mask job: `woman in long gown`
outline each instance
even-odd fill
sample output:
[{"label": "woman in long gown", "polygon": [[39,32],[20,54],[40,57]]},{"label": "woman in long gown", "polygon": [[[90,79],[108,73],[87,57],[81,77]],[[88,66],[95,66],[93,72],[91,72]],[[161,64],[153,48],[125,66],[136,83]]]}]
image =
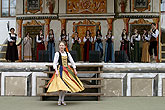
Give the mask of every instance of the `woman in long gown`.
[{"label": "woman in long gown", "polygon": [[141,60],[141,55],[140,42],[141,39],[140,34],[139,34],[137,29],[134,29],[134,31],[131,37],[131,42],[132,52],[131,50],[132,54],[131,58],[132,56],[132,62],[140,62]]},{"label": "woman in long gown", "polygon": [[128,59],[130,59],[129,48],[129,44],[130,40],[128,35],[126,31],[126,29],[123,29],[120,40],[121,43],[120,50],[124,50],[126,53],[128,57]]},{"label": "woman in long gown", "polygon": [[29,32],[28,32],[25,37],[23,41],[24,45],[24,59],[25,61],[30,60],[32,60],[32,52],[31,48],[32,44],[32,38],[30,36]]},{"label": "woman in long gown", "polygon": [[91,34],[89,30],[86,31],[86,35],[83,39],[84,45],[84,62],[89,61],[89,52],[92,48],[93,37],[92,39]]},{"label": "woman in long gown", "polygon": [[55,41],[54,43],[55,39],[54,33],[52,29],[50,29],[50,32],[48,36],[47,37],[48,47],[49,57],[49,61],[53,61],[53,60],[55,53]]},{"label": "woman in long gown", "polygon": [[[55,72],[48,84],[47,87],[49,86],[47,92],[54,92],[59,91],[59,94],[58,105],[62,105],[60,104],[66,105],[66,103],[64,101],[65,93],[66,91],[73,92],[79,92],[84,90],[83,84],[82,83],[77,76],[77,73],[75,64],[72,57],[71,57],[70,53],[65,51],[65,42],[63,41],[62,40],[59,44],[59,52],[56,52],[55,55],[53,65],[54,70],[55,68]],[[71,65],[72,65],[73,69],[68,65],[68,61],[70,61]],[[50,83],[50,87],[49,85]]]},{"label": "woman in long gown", "polygon": [[114,62],[115,61],[114,54],[114,36],[112,36],[112,31],[110,30],[109,29],[105,38],[106,42],[105,49],[105,62],[110,62],[108,61]]},{"label": "woman in long gown", "polygon": [[45,38],[43,34],[43,30],[41,28],[39,35],[36,36],[37,48],[37,52],[36,59],[38,62],[39,58],[39,51],[41,50],[45,50],[45,43],[44,45]]},{"label": "woman in long gown", "polygon": [[102,35],[100,30],[97,30],[96,35],[94,39],[95,45],[95,51],[99,51],[101,54],[100,58],[102,58],[103,54],[103,45],[102,41],[103,41]]},{"label": "woman in long gown", "polygon": [[150,58],[149,51],[148,52],[150,43],[150,38],[147,31],[146,30],[145,28],[144,31],[142,38],[143,42],[142,49],[142,56],[141,61],[145,63],[148,62],[150,62]]},{"label": "woman in long gown", "polygon": [[8,42],[6,54],[6,59],[7,61],[16,62],[14,61],[18,60],[18,51],[16,43],[16,41],[18,38],[17,34],[13,32],[16,30],[13,28],[11,28],[10,31],[8,38]]},{"label": "woman in long gown", "polygon": [[76,32],[75,31],[74,36],[72,39],[72,45],[73,43],[72,48],[72,50],[77,52],[77,60],[80,61],[81,57],[80,45],[81,41],[81,40],[78,36],[78,32]]}]

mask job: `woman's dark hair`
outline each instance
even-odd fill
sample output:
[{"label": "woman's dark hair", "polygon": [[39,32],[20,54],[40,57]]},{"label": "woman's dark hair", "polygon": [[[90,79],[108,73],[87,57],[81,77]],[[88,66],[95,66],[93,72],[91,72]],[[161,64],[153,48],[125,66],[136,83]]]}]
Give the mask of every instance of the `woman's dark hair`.
[{"label": "woman's dark hair", "polygon": [[[66,36],[66,31],[67,30],[63,29],[61,31],[61,36]],[[63,30],[65,33],[63,35]]]},{"label": "woman's dark hair", "polygon": [[[96,32],[96,36],[98,36],[98,35],[102,36],[101,31],[98,29]],[[99,35],[98,33],[99,31]]]},{"label": "woman's dark hair", "polygon": [[108,36],[110,31],[111,32],[111,36],[112,36],[112,32],[109,28],[107,32],[107,34]]},{"label": "woman's dark hair", "polygon": [[10,28],[10,32],[12,30],[16,31],[15,30],[14,28]]},{"label": "woman's dark hair", "polygon": [[153,22],[153,23],[150,24],[156,26],[156,25],[157,24]]},{"label": "woman's dark hair", "polygon": [[54,33],[53,29],[50,29],[49,34],[50,34],[51,30],[54,35]]},{"label": "woman's dark hair", "polygon": [[25,36],[26,38],[28,34],[30,34],[28,31]]},{"label": "woman's dark hair", "polygon": [[86,35],[87,37],[87,32],[89,32],[89,36],[91,36],[91,34],[90,30],[88,30],[86,31]]},{"label": "woman's dark hair", "polygon": [[[121,36],[123,37],[124,35],[124,33],[122,32]],[[126,37],[128,35],[127,32],[126,33]],[[126,29],[123,29],[123,31],[125,30],[126,31]]]}]

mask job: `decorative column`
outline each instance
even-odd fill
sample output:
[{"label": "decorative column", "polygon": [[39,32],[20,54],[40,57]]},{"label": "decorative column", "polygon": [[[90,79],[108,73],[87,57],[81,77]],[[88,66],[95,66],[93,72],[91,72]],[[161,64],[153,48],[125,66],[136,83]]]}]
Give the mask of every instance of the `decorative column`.
[{"label": "decorative column", "polygon": [[107,18],[108,25],[108,29],[112,31],[113,29],[113,22],[114,18]]},{"label": "decorative column", "polygon": [[129,27],[129,22],[130,18],[123,18],[124,24],[124,30],[125,28],[127,33],[128,33]]},{"label": "decorative column", "polygon": [[[19,38],[22,38],[22,24],[23,20],[17,20],[18,27],[17,25],[18,29],[17,27],[18,31],[17,29],[18,34],[17,32]],[[22,45],[21,45],[19,46],[18,47],[18,53],[19,61],[22,61],[22,54],[21,49],[22,51]]]},{"label": "decorative column", "polygon": [[[157,38],[158,43],[157,44],[157,62],[160,62],[160,56],[161,46],[161,42],[160,41],[161,37],[160,32],[162,30],[159,30],[159,36]],[[153,18],[153,22],[156,24],[156,28],[159,29],[159,18]]]},{"label": "decorative column", "polygon": [[66,29],[66,19],[60,19],[61,23],[61,30]]},{"label": "decorative column", "polygon": [[[44,20],[45,22],[45,39],[47,39],[47,35],[49,34],[50,29],[50,25],[51,19],[46,19]],[[45,40],[45,49],[47,50],[48,41],[47,43]]]}]

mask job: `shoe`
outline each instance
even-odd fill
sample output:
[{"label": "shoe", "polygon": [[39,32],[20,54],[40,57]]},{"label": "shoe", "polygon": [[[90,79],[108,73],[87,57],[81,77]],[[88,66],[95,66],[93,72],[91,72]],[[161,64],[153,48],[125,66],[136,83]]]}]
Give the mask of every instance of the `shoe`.
[{"label": "shoe", "polygon": [[65,102],[61,102],[62,104],[62,105],[66,106],[66,103]]},{"label": "shoe", "polygon": [[58,101],[58,106],[61,106],[61,101]]}]

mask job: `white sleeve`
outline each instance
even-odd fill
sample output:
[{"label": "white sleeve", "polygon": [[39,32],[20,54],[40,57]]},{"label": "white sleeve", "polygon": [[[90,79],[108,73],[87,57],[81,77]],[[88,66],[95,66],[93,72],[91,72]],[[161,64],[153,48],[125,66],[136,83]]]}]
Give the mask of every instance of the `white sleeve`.
[{"label": "white sleeve", "polygon": [[36,42],[39,43],[41,43],[41,40],[38,39],[39,36],[37,34],[36,38]]},{"label": "white sleeve", "polygon": [[152,36],[156,38],[158,37],[159,33],[158,29],[157,31],[156,29],[156,33],[152,33]]},{"label": "white sleeve", "polygon": [[130,41],[130,37],[128,36],[127,35],[127,40]]},{"label": "white sleeve", "polygon": [[84,36],[83,41],[84,42],[88,41],[87,40]]},{"label": "white sleeve", "polygon": [[76,67],[75,63],[70,53],[68,51],[68,58],[73,68],[77,68]]},{"label": "white sleeve", "polygon": [[138,38],[135,38],[136,41],[140,41],[140,35],[139,33]]},{"label": "white sleeve", "polygon": [[46,36],[42,36],[44,37],[43,41],[46,41]]},{"label": "white sleeve", "polygon": [[72,43],[74,43],[74,39],[72,37]]},{"label": "white sleeve", "polygon": [[24,46],[27,42],[27,38],[26,36],[23,40],[23,41]]},{"label": "white sleeve", "polygon": [[90,41],[91,42],[93,42],[93,38],[91,36]]},{"label": "white sleeve", "polygon": [[114,40],[114,36],[112,36],[113,41]]},{"label": "white sleeve", "polygon": [[14,41],[10,38],[10,34],[8,37],[8,41],[10,42]]},{"label": "white sleeve", "polygon": [[66,40],[68,41],[69,40],[69,36],[67,34],[66,36]]},{"label": "white sleeve", "polygon": [[132,34],[131,39],[131,43],[133,43],[133,38],[134,36]]},{"label": "white sleeve", "polygon": [[18,40],[18,35],[16,35],[16,40]]},{"label": "white sleeve", "polygon": [[145,35],[145,39],[149,41],[150,40],[150,36],[148,34],[148,37],[146,36]]},{"label": "white sleeve", "polygon": [[53,65],[53,67],[56,71],[57,67],[59,58],[59,52],[56,52],[54,58]]},{"label": "white sleeve", "polygon": [[79,43],[81,43],[81,39],[79,37]]},{"label": "white sleeve", "polygon": [[122,37],[121,36],[120,41],[122,41]]},{"label": "white sleeve", "polygon": [[94,38],[94,43],[96,40],[96,35]]},{"label": "white sleeve", "polygon": [[46,41],[50,40],[49,39],[49,35],[47,35]]}]

